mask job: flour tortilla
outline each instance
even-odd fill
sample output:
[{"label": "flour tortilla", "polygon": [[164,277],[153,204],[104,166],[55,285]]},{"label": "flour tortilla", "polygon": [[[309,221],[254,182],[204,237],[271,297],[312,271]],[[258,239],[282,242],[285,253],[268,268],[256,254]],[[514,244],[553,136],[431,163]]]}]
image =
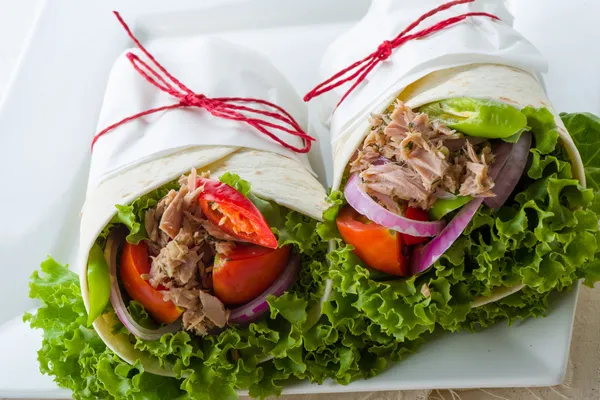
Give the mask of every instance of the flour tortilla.
[{"label": "flour tortilla", "polygon": [[[516,68],[493,64],[472,64],[459,67],[446,69],[431,73],[403,88],[390,97],[380,102],[378,109],[374,109],[373,113],[382,113],[397,97],[413,109],[429,103],[455,97],[466,97],[492,100],[510,105],[520,109],[530,106],[537,108],[546,108],[554,115],[559,136],[570,158],[575,177],[585,186],[585,177],[582,161],[579,153],[557,112],[552,107],[540,82],[531,74]],[[334,171],[334,189],[338,189],[350,159],[370,130],[369,121],[354,121],[350,129],[341,133],[340,138],[333,143]],[[499,300],[521,290],[524,284],[509,288],[505,287],[498,288],[491,296],[476,299],[471,306],[478,307]]]},{"label": "flour tortilla", "polygon": [[[80,273],[80,283],[85,306],[89,311],[89,295],[87,281],[87,260],[89,252],[97,237],[115,214],[117,204],[129,204],[143,195],[189,172],[193,167],[201,171],[210,171],[212,177],[218,177],[227,172],[235,173],[252,184],[252,192],[260,197],[301,213],[317,220],[321,220],[323,211],[327,208],[325,190],[304,165],[297,161],[272,152],[227,146],[201,146],[184,150],[140,164],[104,181],[99,185],[88,190],[82,215],[80,239],[80,251],[75,265]],[[127,334],[115,334],[111,331],[117,321],[114,316],[105,314],[94,321],[94,327],[107,346],[123,359],[130,363],[140,360],[145,369],[151,373],[173,377],[171,366],[160,367],[158,360],[144,352],[134,349]]]}]

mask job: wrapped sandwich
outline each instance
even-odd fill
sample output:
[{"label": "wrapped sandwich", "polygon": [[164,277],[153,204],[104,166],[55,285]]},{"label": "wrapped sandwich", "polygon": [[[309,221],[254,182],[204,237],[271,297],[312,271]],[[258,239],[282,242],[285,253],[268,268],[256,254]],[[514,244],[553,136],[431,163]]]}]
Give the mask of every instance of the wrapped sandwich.
[{"label": "wrapped sandwich", "polygon": [[[169,399],[184,395],[205,398],[236,398],[235,389],[247,389],[256,397],[281,391],[275,382],[293,375],[304,377],[302,335],[311,309],[319,306],[320,282],[312,277],[324,264],[326,245],[319,238],[315,229],[326,207],[326,193],[310,167],[306,152],[311,146],[300,127],[306,125],[306,108],[291,86],[264,56],[221,40],[202,38],[160,43],[126,51],[117,61],[110,75],[92,154],[90,179],[82,215],[78,257],[75,266],[79,273],[81,296],[71,273],[50,259],[43,264],[44,278],[34,275],[32,288],[44,285],[51,288],[52,298],[42,297],[47,307],[30,318],[34,327],[45,328],[46,336],[40,355],[44,371],[56,375],[57,382],[73,390],[75,396],[89,398],[125,398],[139,392]],[[110,125],[124,118],[158,106],[158,113]],[[262,126],[272,127],[286,120],[291,127],[263,133]],[[75,363],[83,366],[77,377],[65,372]],[[213,102],[198,108],[187,105],[209,100]],[[232,109],[234,118],[221,117]],[[203,95],[185,93],[187,88]],[[181,98],[174,88],[183,88]],[[174,103],[170,110],[159,109]],[[152,56],[161,63],[154,66]]]},{"label": "wrapped sandwich", "polygon": [[[323,77],[334,77],[324,82],[335,87],[320,106],[330,111],[334,169],[332,201],[337,204],[326,213],[325,236],[332,238],[330,301],[338,307],[344,304],[365,316],[372,347],[387,345],[391,339],[409,344],[423,339],[438,326],[448,330],[484,327],[500,319],[514,320],[544,314],[551,291],[568,289],[582,277],[595,282],[594,273],[598,217],[590,208],[594,198],[593,190],[587,189],[582,158],[563,122],[547,98],[538,75],[546,66],[539,52],[510,26],[510,15],[499,2],[453,2],[444,6],[442,1],[403,2],[375,0],[366,16],[330,47],[323,61]],[[366,56],[367,73],[353,85],[334,85],[330,83],[362,62],[351,62]],[[441,6],[438,12],[426,12]]]},{"label": "wrapped sandwich", "polygon": [[[311,247],[310,236],[296,237],[304,232],[303,224],[313,225],[321,218],[324,202],[324,190],[314,176],[305,155],[288,150],[249,126],[216,117],[204,110],[187,108],[165,112],[155,121],[127,123],[100,137],[93,150],[90,183],[82,217],[79,264],[83,298],[96,330],[111,349],[131,364],[140,359],[146,370],[162,373],[158,362],[129,340],[132,334],[139,340],[160,340],[163,334],[182,331],[199,338],[218,334],[232,325],[246,326],[269,312],[268,296],[280,296],[297,281],[303,254]],[[271,100],[290,110],[299,109],[298,98],[282,76],[261,56],[217,40],[204,40],[173,48],[152,48],[153,56],[167,60],[180,60],[194,48],[194,60],[187,56],[185,64],[175,64],[169,72],[185,79],[195,91],[216,96],[234,95]],[[123,54],[113,69],[98,127],[104,127],[128,114],[129,98],[135,94],[149,104],[159,104],[164,95],[156,90],[148,95],[132,88],[121,94],[126,82],[138,82],[145,89],[149,86],[129,63],[128,57]],[[109,277],[102,278],[96,271],[103,262],[108,263]],[[134,317],[142,312],[147,313],[150,327]],[[290,140],[299,147],[303,140],[291,136]],[[103,312],[108,299],[114,312]],[[114,328],[118,320],[125,326],[117,333]]]}]

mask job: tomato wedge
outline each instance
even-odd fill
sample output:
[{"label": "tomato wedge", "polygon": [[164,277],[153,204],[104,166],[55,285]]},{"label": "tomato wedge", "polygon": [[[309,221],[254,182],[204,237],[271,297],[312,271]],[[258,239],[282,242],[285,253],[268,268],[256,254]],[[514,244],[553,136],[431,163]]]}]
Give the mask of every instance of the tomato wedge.
[{"label": "tomato wedge", "polygon": [[387,228],[373,222],[356,211],[351,206],[346,205],[339,213],[336,219],[336,223],[339,231],[344,241],[348,244],[354,246],[354,252],[362,261],[372,268],[396,276],[404,276],[408,275],[408,260],[404,253],[406,249],[402,236]]},{"label": "tomato wedge", "polygon": [[[429,216],[427,212],[419,208],[408,207],[405,214],[406,218],[418,221],[429,221]],[[426,237],[419,237],[403,234],[403,240],[406,245],[413,245],[423,243],[430,239]]]},{"label": "tomato wedge", "polygon": [[150,273],[150,262],[146,245],[143,241],[136,245],[125,242],[120,261],[120,277],[124,287],[131,298],[141,303],[149,314],[157,321],[161,323],[168,324],[177,320],[183,311],[172,302],[163,300],[163,293],[151,286],[149,282],[143,279],[141,275]]},{"label": "tomato wedge", "polygon": [[213,269],[213,286],[216,297],[226,305],[239,305],[249,302],[264,292],[277,278],[281,274],[288,262],[292,246],[288,245],[277,249],[271,249],[259,246],[238,244],[232,252],[226,256],[221,254],[217,254]]},{"label": "tomato wedge", "polygon": [[217,226],[224,232],[243,241],[273,249],[277,249],[278,243],[267,222],[255,205],[249,199],[232,187],[222,182],[210,179],[198,178],[198,186],[204,185],[204,189],[199,196],[200,205],[204,214],[213,225]]}]

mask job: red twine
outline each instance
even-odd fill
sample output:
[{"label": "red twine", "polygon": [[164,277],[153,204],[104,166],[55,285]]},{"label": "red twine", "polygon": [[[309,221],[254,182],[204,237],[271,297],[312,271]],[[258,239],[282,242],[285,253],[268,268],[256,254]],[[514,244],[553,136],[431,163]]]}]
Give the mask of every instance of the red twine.
[{"label": "red twine", "polygon": [[[253,98],[225,97],[210,98],[202,94],[195,93],[168,72],[145,48],[135,37],[118,12],[114,11],[115,15],[131,39],[156,68],[154,69],[135,54],[128,52],[127,57],[133,66],[148,82],[164,92],[180,100],[178,103],[150,109],[125,118],[109,126],[95,135],[91,144],[92,149],[99,138],[115,128],[130,121],[158,112],[173,109],[189,107],[199,107],[218,117],[247,123],[284,147],[298,153],[306,153],[310,151],[311,145],[315,139],[306,133],[289,113],[279,106],[267,101]],[[268,128],[302,138],[304,142],[304,147],[300,148],[290,145],[278,137]],[[270,117],[282,123],[274,123],[260,118],[260,115]],[[270,111],[250,107],[251,104],[267,106]]]},{"label": "red twine", "polygon": [[314,88],[304,96],[304,101],[308,102],[312,99],[335,88],[355,79],[356,80],[340,100],[337,105],[338,107],[346,98],[366,77],[374,68],[379,63],[389,58],[393,50],[401,46],[411,40],[424,38],[434,33],[456,24],[469,17],[487,17],[497,20],[501,20],[497,16],[483,12],[470,12],[446,19],[430,27],[421,30],[413,34],[406,35],[426,19],[440,12],[448,9],[456,5],[472,2],[476,0],[456,0],[444,4],[428,12],[409,25],[409,26],[391,41],[386,40],[372,53],[363,59],[352,64],[334,75]]}]

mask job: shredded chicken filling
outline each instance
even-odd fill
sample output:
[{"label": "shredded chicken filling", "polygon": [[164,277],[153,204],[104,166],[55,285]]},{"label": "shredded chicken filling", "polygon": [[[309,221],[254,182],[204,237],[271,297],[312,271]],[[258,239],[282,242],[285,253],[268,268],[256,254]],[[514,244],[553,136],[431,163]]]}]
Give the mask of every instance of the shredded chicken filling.
[{"label": "shredded chicken filling", "polygon": [[206,335],[210,330],[226,326],[229,314],[222,302],[212,294],[212,268],[209,264],[217,252],[226,254],[236,246],[230,238],[207,220],[203,214],[197,199],[203,188],[196,186],[197,178],[196,171],[192,170],[189,176],[181,176],[179,191],[172,190],[145,214],[145,227],[149,237],[147,241],[152,262],[148,280],[153,287],[164,290],[165,298],[185,310],[182,317],[184,328],[200,335]]},{"label": "shredded chicken filling", "polygon": [[390,211],[401,214],[405,204],[427,210],[438,198],[448,194],[478,197],[491,197],[494,183],[487,173],[494,159],[490,143],[476,138],[463,138],[461,134],[429,118],[427,114],[415,112],[398,100],[392,113],[371,116],[372,129],[358,150],[355,158],[350,164],[350,173],[359,173],[365,191],[381,205]]}]

